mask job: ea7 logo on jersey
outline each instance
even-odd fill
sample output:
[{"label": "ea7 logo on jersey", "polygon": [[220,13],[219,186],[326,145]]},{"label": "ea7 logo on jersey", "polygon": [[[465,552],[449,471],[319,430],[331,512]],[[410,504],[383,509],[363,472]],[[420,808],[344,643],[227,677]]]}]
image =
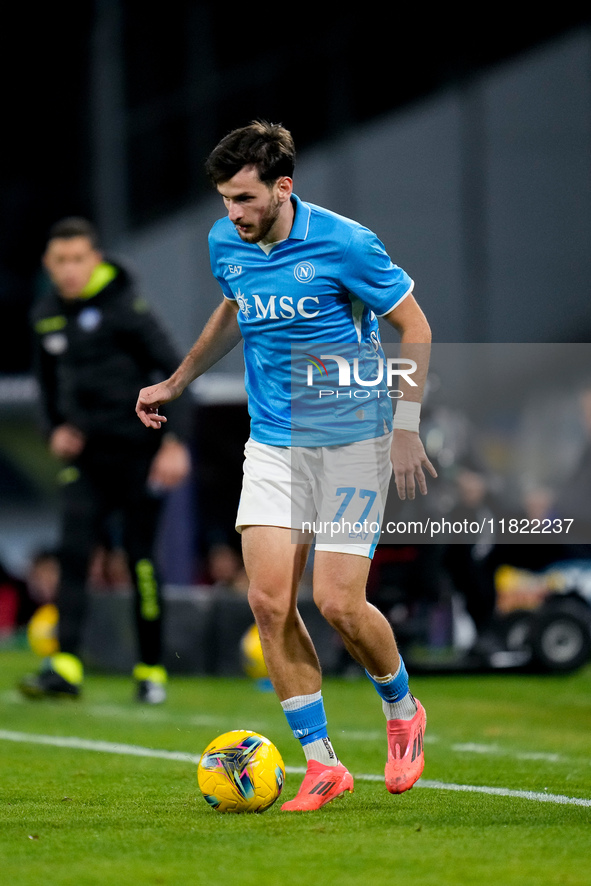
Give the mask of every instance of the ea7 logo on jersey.
[{"label": "ea7 logo on jersey", "polygon": [[299,282],[306,283],[312,281],[315,276],[315,268],[309,261],[302,261],[295,266],[294,271],[294,276]]},{"label": "ea7 logo on jersey", "polygon": [[229,263],[228,268],[231,274],[240,274],[242,271],[242,266],[240,265],[230,264]]}]

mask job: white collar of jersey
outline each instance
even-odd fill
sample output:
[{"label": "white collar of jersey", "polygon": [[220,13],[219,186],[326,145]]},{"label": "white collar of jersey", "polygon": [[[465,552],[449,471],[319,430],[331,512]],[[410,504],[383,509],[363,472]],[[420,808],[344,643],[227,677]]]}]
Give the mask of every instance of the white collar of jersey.
[{"label": "white collar of jersey", "polygon": [[271,243],[266,243],[258,242],[257,244],[266,255],[269,255],[272,249],[280,243],[285,241],[283,240],[279,240]]},{"label": "white collar of jersey", "polygon": [[293,224],[289,235],[289,239],[295,239],[306,240],[308,235],[311,214],[311,210],[310,206],[302,202],[298,196],[293,193],[291,198],[295,205],[295,212]]}]

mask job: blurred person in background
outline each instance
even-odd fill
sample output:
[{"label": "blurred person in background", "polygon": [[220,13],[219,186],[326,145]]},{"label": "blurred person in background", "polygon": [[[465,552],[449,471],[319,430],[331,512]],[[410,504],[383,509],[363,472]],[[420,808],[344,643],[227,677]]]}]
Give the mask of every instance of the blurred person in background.
[{"label": "blurred person in background", "polygon": [[25,581],[14,576],[0,561],[0,641],[9,637],[13,634],[19,625],[19,613],[22,609],[23,601],[27,597]]},{"label": "blurred person in background", "polygon": [[248,589],[248,581],[241,556],[235,548],[226,542],[221,541],[211,545],[207,552],[206,565],[206,572],[208,580],[214,588],[232,591],[246,596]]},{"label": "blurred person in background", "polygon": [[55,601],[59,576],[59,565],[57,557],[52,550],[41,549],[33,554],[23,576],[18,576],[9,571],[0,560],[0,637],[9,637],[26,626],[35,612],[40,608]]},{"label": "blurred person in background", "polygon": [[586,382],[578,393],[577,402],[583,439],[578,461],[569,475],[557,491],[550,510],[551,516],[573,521],[572,529],[565,541],[565,555],[569,558],[588,558],[591,554],[591,383]]},{"label": "blurred person in background", "polygon": [[51,549],[41,549],[33,554],[26,575],[26,580],[29,595],[35,607],[55,602],[59,583],[59,559],[57,553]]},{"label": "blurred person in background", "polygon": [[163,608],[160,583],[154,557],[155,540],[164,493],[188,478],[191,460],[184,440],[188,425],[186,408],[173,410],[167,434],[160,440],[138,425],[133,410],[138,387],[170,373],[179,361],[168,337],[140,294],[131,274],[117,262],[103,258],[94,226],[87,219],[72,217],[57,222],[50,230],[42,262],[53,286],[32,308],[34,361],[51,453],[64,464],[58,475],[61,498],[61,542],[59,546],[60,582],[57,596],[59,652],[46,660],[39,673],[26,676],[19,685],[26,697],[79,696],[83,681],[83,666],[79,656],[87,608],[87,580],[92,557],[108,516],[116,512],[122,519],[124,545],[134,586],[134,613],[140,659],[133,672],[138,701],[155,704],[165,700],[167,675],[162,663]]},{"label": "blurred person in background", "polygon": [[477,635],[471,653],[487,661],[490,655],[499,650],[500,646],[494,628],[494,619],[496,604],[496,589],[494,581],[496,541],[494,527],[496,519],[504,514],[502,503],[492,491],[493,484],[485,468],[467,456],[458,464],[455,479],[457,500],[452,510],[445,515],[450,523],[458,522],[469,524],[475,522],[487,528],[477,534],[477,540],[467,532],[465,536],[456,536],[453,542],[448,544],[443,556],[443,567],[450,577],[456,590],[463,596],[468,614],[472,618]]}]

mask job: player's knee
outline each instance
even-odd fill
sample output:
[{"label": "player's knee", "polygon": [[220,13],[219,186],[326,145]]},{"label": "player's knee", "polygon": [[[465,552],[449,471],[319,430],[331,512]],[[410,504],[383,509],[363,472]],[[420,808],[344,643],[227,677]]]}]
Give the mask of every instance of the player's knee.
[{"label": "player's knee", "polygon": [[359,616],[356,607],[350,605],[341,599],[336,595],[319,595],[315,597],[316,604],[321,614],[329,624],[343,636],[352,639],[356,636],[358,629]]},{"label": "player's knee", "polygon": [[276,626],[285,622],[289,612],[289,606],[288,601],[284,599],[283,595],[275,593],[265,585],[251,582],[248,592],[248,599],[250,607],[261,633],[266,633],[273,630]]}]

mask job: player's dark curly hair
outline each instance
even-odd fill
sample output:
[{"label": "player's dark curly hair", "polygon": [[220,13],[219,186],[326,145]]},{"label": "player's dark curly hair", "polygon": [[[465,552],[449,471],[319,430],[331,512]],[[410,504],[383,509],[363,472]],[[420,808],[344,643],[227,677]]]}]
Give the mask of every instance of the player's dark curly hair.
[{"label": "player's dark curly hair", "polygon": [[295,147],[291,133],[280,124],[272,124],[265,121],[255,120],[248,125],[234,130],[224,137],[212,152],[206,162],[206,172],[214,186],[227,181],[246,166],[256,166],[261,182],[270,183],[282,176],[292,177],[295,165]]}]

